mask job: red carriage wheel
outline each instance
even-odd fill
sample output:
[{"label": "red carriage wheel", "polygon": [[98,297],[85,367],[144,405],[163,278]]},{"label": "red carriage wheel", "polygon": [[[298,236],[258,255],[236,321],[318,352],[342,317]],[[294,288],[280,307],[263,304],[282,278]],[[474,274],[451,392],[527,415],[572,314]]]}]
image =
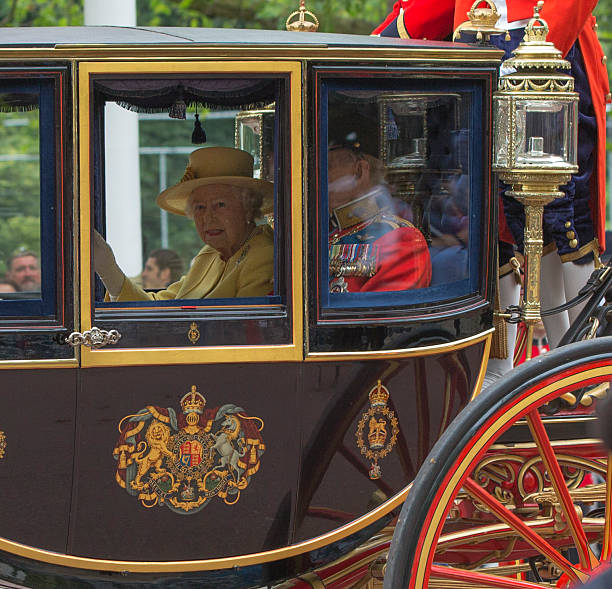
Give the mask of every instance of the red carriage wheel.
[{"label": "red carriage wheel", "polygon": [[588,411],[562,411],[550,416],[551,401],[569,393],[579,398],[583,392],[596,397],[612,380],[612,338],[607,337],[565,346],[539,357],[518,368],[485,391],[462,411],[435,445],[418,474],[403,508],[394,534],[385,575],[385,589],[438,587],[505,588],[568,587],[580,584],[607,567],[612,553],[611,530],[612,475],[607,452],[593,435],[594,415]]}]

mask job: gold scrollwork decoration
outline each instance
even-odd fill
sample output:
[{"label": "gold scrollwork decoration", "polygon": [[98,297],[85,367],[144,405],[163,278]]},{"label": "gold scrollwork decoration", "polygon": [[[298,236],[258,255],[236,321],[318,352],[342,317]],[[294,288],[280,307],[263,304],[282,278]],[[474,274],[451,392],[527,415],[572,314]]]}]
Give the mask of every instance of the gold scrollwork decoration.
[{"label": "gold scrollwork decoration", "polygon": [[[540,455],[512,454],[501,452],[483,458],[474,471],[473,478],[484,488],[510,509],[533,510],[534,503],[543,508],[545,517],[553,518],[558,529],[566,525],[554,511],[560,504]],[[606,464],[600,461],[559,453],[557,457],[568,489],[575,503],[584,502],[602,501],[605,494],[605,484],[591,484],[587,486],[581,486],[587,473],[605,478]],[[476,510],[485,513],[489,511],[485,506],[471,499]],[[466,494],[460,494],[459,500],[466,499]],[[453,517],[460,517],[456,509]]]},{"label": "gold scrollwork decoration", "polygon": [[0,460],[4,457],[7,445],[6,436],[4,432],[0,430]]}]

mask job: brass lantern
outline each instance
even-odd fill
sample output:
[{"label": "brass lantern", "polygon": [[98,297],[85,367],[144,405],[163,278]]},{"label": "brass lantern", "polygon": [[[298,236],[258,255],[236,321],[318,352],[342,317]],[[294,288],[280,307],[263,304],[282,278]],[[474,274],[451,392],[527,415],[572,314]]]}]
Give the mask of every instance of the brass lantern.
[{"label": "brass lantern", "polygon": [[274,124],[275,110],[272,105],[263,109],[248,110],[239,112],[235,118],[235,147],[246,151],[254,157],[254,177],[274,182],[274,155],[273,151],[274,141]]},{"label": "brass lantern", "polygon": [[[235,147],[248,152],[253,156],[253,176],[274,183],[274,139],[275,109],[273,104],[261,109],[246,110],[237,113],[235,117]],[[264,199],[262,206],[263,220],[274,229],[274,205],[272,199]]]},{"label": "brass lantern", "polygon": [[494,96],[494,143],[493,168],[502,180],[512,186],[507,194],[522,202],[525,208],[525,289],[522,316],[529,328],[527,352],[530,356],[533,325],[540,319],[539,277],[543,243],[542,236],[543,206],[564,194],[558,188],[569,181],[572,175],[578,171],[577,160],[578,95],[574,90],[574,78],[568,74],[558,72],[559,69],[569,69],[570,65],[552,43],[546,41],[549,25],[538,15],[544,3],[540,0],[535,8],[533,17],[525,29],[525,37],[510,59],[503,63],[503,69],[515,71],[501,76],[498,90]]}]

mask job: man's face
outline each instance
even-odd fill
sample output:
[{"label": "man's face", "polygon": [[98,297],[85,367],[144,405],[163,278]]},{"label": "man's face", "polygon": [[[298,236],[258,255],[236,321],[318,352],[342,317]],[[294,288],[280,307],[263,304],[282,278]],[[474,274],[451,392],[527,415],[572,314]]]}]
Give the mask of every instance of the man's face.
[{"label": "man's face", "polygon": [[14,284],[18,291],[40,291],[41,283],[41,274],[37,258],[34,256],[27,255],[15,258],[11,262],[10,267],[6,275],[7,279]]},{"label": "man's face", "polygon": [[170,283],[170,268],[166,268],[161,270],[155,258],[149,257],[146,261],[144,268],[141,275],[144,289],[161,289],[167,287]]},{"label": "man's face", "polygon": [[366,192],[369,187],[369,167],[366,160],[358,157],[350,149],[340,148],[331,150],[328,154],[328,191],[330,211],[357,198]]}]

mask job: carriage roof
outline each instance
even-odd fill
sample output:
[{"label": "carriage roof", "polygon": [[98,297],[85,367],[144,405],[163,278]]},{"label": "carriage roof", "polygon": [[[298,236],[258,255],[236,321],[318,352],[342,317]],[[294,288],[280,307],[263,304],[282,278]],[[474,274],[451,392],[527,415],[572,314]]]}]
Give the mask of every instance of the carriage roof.
[{"label": "carriage roof", "polygon": [[62,48],[76,45],[83,46],[98,46],[102,45],[119,46],[158,45],[196,45],[211,46],[220,45],[241,46],[248,45],[271,46],[290,46],[344,48],[380,48],[459,49],[475,52],[482,49],[473,45],[415,39],[401,39],[351,34],[319,33],[313,34],[274,30],[178,27],[129,27],[107,26],[77,26],[73,27],[28,27],[3,29],[0,41],[0,48],[30,47],[35,48]]}]

